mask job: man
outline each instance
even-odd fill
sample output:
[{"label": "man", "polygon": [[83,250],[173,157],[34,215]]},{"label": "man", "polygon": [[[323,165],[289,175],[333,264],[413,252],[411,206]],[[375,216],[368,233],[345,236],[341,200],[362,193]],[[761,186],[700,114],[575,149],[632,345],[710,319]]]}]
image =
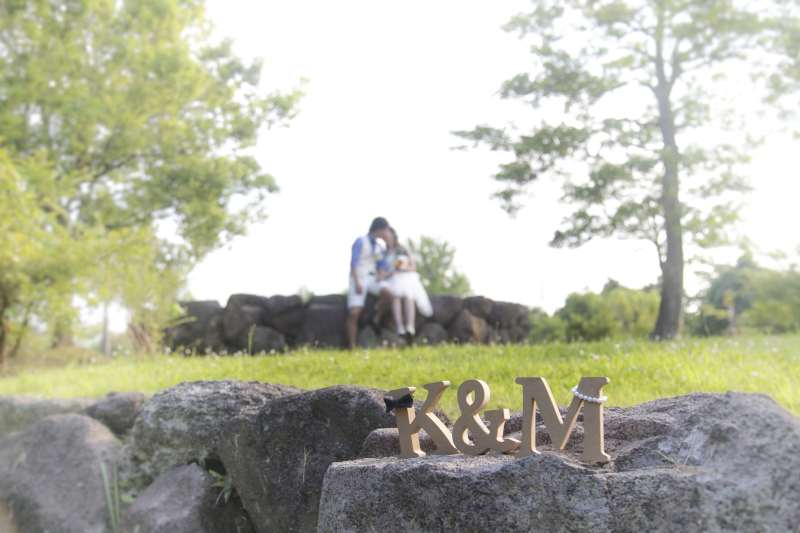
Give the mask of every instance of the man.
[{"label": "man", "polygon": [[390,231],[388,222],[382,216],[374,219],[367,235],[357,238],[352,248],[350,283],[347,303],[348,311],[346,326],[346,332],[350,348],[355,349],[358,329],[358,320],[365,303],[368,294],[376,295],[379,299],[378,309],[373,318],[373,327],[377,332],[383,314],[390,308],[393,295],[389,285],[385,280],[387,269],[384,249],[377,242],[378,237],[388,241]]}]

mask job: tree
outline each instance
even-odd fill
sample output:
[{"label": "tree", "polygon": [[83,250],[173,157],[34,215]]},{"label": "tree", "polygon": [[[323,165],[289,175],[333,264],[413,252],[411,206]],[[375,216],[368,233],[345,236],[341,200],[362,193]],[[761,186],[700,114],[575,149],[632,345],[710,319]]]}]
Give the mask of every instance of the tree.
[{"label": "tree", "polygon": [[[232,53],[230,41],[210,43],[210,25],[203,17],[203,0],[0,0],[0,129],[6,137],[0,143],[12,157],[47,167],[46,183],[39,183],[36,173],[21,173],[27,181],[23,190],[43,193],[35,201],[53,213],[54,221],[76,238],[84,228],[102,229],[108,242],[111,235],[132,247],[127,251],[115,246],[116,254],[87,288],[97,299],[128,298],[141,288],[142,268],[151,269],[147,278],[155,284],[171,278],[173,293],[186,271],[205,254],[244,231],[248,224],[265,216],[260,204],[266,194],[278,189],[275,182],[245,150],[255,143],[260,128],[284,123],[294,115],[302,92],[260,94],[258,86],[262,63],[246,64]],[[178,243],[156,237],[163,223],[175,228]],[[135,254],[143,262],[126,264]],[[129,301],[141,307],[141,297]]]},{"label": "tree", "polygon": [[418,244],[409,238],[409,248],[414,257],[417,270],[428,293],[438,295],[445,294],[463,296],[468,295],[471,291],[469,282],[466,276],[453,268],[453,261],[456,250],[448,242],[435,239],[431,237],[421,236]]},{"label": "tree", "polygon": [[[545,175],[561,177],[564,184],[563,201],[576,207],[550,245],[578,247],[595,237],[617,236],[651,241],[657,250],[662,276],[661,303],[652,336],[664,339],[681,335],[685,243],[705,248],[727,242],[726,230],[738,219],[734,193],[748,190],[747,182],[735,171],[747,159],[739,141],[725,143],[720,133],[710,136],[706,127],[732,128],[741,114],[719,107],[722,100],[711,87],[724,88],[725,73],[743,65],[754,75],[767,72],[777,61],[786,66],[791,46],[787,44],[800,28],[789,2],[740,4],[731,1],[681,0],[538,0],[532,13],[516,15],[503,29],[536,39],[531,51],[541,64],[537,74],[520,74],[502,84],[500,97],[521,99],[538,111],[561,115],[554,120],[544,120],[529,134],[515,137],[509,128],[478,127],[471,131],[454,132],[457,136],[514,154],[515,160],[502,166],[494,178],[506,187],[496,194],[512,216],[521,206],[516,200],[529,185]],[[637,112],[637,102],[648,102],[641,113]],[[616,112],[608,112],[617,97]],[[713,144],[699,142],[709,136]]]}]

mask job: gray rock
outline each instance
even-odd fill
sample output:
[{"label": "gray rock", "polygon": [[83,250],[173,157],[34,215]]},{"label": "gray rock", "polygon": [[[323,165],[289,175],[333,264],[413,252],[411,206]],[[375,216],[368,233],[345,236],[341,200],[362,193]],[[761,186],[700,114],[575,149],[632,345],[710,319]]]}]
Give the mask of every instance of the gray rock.
[{"label": "gray rock", "polygon": [[189,464],[164,473],[139,495],[121,520],[118,531],[122,533],[252,533],[253,529],[246,511],[242,507],[238,496],[233,496],[226,504],[220,496],[221,488],[211,487],[215,480],[209,473],[195,464]]},{"label": "gray rock", "polygon": [[298,393],[302,390],[289,386],[250,381],[223,380],[219,381],[207,381],[185,382],[160,391],[144,402],[131,432],[130,445],[142,471],[153,478],[174,468],[198,459],[218,459],[217,440],[220,432],[234,417],[254,417],[269,400]]},{"label": "gray rock", "polygon": [[407,344],[404,338],[401,337],[387,328],[382,328],[377,335],[371,326],[367,326],[360,329],[357,338],[357,346],[368,349],[379,348],[404,348]]},{"label": "gray rock", "polygon": [[118,436],[124,435],[131,429],[145,399],[145,395],[140,392],[130,392],[126,393],[110,392],[105,397],[98,400],[86,408],[86,415],[97,420],[105,425]]},{"label": "gray rock", "polygon": [[82,398],[62,399],[39,399],[27,397],[11,396],[0,396],[0,438],[10,433],[21,430],[48,416],[68,413],[83,414],[86,408],[96,401],[95,399]]},{"label": "gray rock", "polygon": [[419,344],[436,345],[447,342],[448,338],[447,330],[440,324],[433,322],[435,323],[427,323],[417,332],[416,341]]},{"label": "gray rock", "polygon": [[224,312],[217,301],[196,301],[194,302],[180,302],[181,306],[187,309],[187,315],[180,320],[178,325],[165,329],[165,342],[173,348],[183,346],[201,353],[207,350],[215,349],[222,344],[222,316]]},{"label": "gray rock", "polygon": [[303,322],[305,318],[306,308],[301,306],[288,309],[280,314],[270,317],[264,319],[264,323],[268,326],[273,328],[287,335],[295,336],[299,334],[302,327]]},{"label": "gray rock", "polygon": [[430,298],[433,309],[433,315],[430,320],[447,327],[450,323],[462,309],[464,304],[462,299],[458,296],[446,295],[431,295]]},{"label": "gray rock", "polygon": [[262,323],[263,308],[252,305],[232,306],[230,302],[223,315],[222,320],[224,338],[228,341],[235,342],[239,340],[243,332],[246,336],[252,326],[256,326]]},{"label": "gray rock", "polygon": [[329,295],[325,295],[313,296],[308,300],[307,305],[315,304],[336,305],[346,305],[347,296],[343,294],[331,294]]},{"label": "gray rock", "polygon": [[324,475],[331,463],[354,459],[360,455],[364,441],[374,429],[396,426],[394,413],[385,413],[385,392],[365,387],[349,386],[334,386],[274,400],[267,403],[255,419],[238,418],[230,423],[222,434],[219,448],[221,458],[258,532],[316,532],[320,492]]},{"label": "gray rock", "polygon": [[249,354],[258,354],[263,351],[269,353],[272,349],[276,352],[282,352],[286,346],[286,340],[284,334],[277,330],[266,326],[256,326],[253,330],[251,339],[249,329],[243,330],[239,335],[236,342],[236,347],[241,350],[245,351],[249,350]]},{"label": "gray rock", "polygon": [[107,427],[89,417],[73,414],[63,414],[46,417],[22,431],[8,435],[0,440],[0,509],[6,509],[6,519],[12,520],[15,528],[24,533],[106,533],[110,526],[110,516],[107,508],[100,464],[104,462],[109,477],[121,458],[120,444]]},{"label": "gray rock", "polygon": [[487,335],[487,326],[485,320],[475,316],[466,309],[462,309],[453,320],[447,331],[449,340],[464,343],[468,342],[477,343],[481,343],[485,342]]},{"label": "gray rock", "polygon": [[268,320],[288,312],[291,310],[304,307],[303,306],[302,298],[298,295],[284,296],[278,294],[267,299],[264,305],[264,316],[265,320]]},{"label": "gray rock", "polygon": [[800,426],[800,421],[766,396],[730,392],[724,395],[698,393],[653,401],[625,409],[607,408],[605,419],[606,450],[613,459],[605,465],[579,463],[575,458],[582,450],[582,421],[578,423],[564,451],[556,451],[539,435],[538,447],[544,453],[519,460],[507,455],[431,457],[406,460],[383,458],[334,463],[325,476],[320,506],[318,532],[362,532],[475,531],[510,532],[613,532],[670,531],[681,532],[796,531],[800,520]]},{"label": "gray rock", "polygon": [[306,309],[305,317],[300,332],[294,341],[299,345],[307,345],[314,347],[338,348],[344,345],[346,341],[345,334],[345,325],[347,313],[347,308],[342,305],[335,305],[313,304]]},{"label": "gray rock", "polygon": [[468,297],[464,299],[464,307],[474,315],[485,320],[490,316],[494,306],[494,301],[488,298],[481,296],[474,296],[472,297]]},{"label": "gray rock", "polygon": [[506,302],[494,302],[492,311],[487,319],[488,325],[493,329],[502,329],[507,330],[514,326],[527,327],[528,331],[530,328],[530,322],[528,309],[524,305]]}]

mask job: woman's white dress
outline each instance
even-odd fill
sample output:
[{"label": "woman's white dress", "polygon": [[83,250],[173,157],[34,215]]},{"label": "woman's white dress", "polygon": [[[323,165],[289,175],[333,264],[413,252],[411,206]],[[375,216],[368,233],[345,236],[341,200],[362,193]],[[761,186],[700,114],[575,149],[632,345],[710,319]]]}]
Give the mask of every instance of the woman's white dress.
[{"label": "woman's white dress", "polygon": [[428,317],[432,316],[433,312],[432,305],[419,276],[416,271],[409,272],[396,270],[397,250],[386,253],[386,260],[389,271],[392,275],[387,279],[395,296],[403,298],[411,298],[415,303],[418,310],[423,316]]}]

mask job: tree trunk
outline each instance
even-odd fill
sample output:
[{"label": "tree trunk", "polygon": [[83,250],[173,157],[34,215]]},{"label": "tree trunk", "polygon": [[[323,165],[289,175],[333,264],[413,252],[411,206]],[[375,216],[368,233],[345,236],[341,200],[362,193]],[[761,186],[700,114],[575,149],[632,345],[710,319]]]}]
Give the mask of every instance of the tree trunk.
[{"label": "tree trunk", "polygon": [[659,107],[659,115],[658,124],[662,134],[664,145],[662,159],[664,166],[661,202],[665,221],[666,241],[666,251],[665,258],[659,257],[662,273],[662,287],[660,307],[656,325],[650,336],[656,339],[678,338],[682,333],[682,325],[684,260],[682,242],[682,208],[679,198],[679,184],[678,173],[679,153],[675,137],[675,125],[671,108],[670,95],[675,74],[671,73],[672,79],[668,80],[664,68],[662,40],[663,36],[663,10],[659,14],[659,26],[656,33],[656,71],[658,82],[655,92]]},{"label": "tree trunk", "polygon": [[5,373],[7,362],[7,348],[9,332],[6,317],[6,309],[2,308],[0,311],[0,374]]}]

